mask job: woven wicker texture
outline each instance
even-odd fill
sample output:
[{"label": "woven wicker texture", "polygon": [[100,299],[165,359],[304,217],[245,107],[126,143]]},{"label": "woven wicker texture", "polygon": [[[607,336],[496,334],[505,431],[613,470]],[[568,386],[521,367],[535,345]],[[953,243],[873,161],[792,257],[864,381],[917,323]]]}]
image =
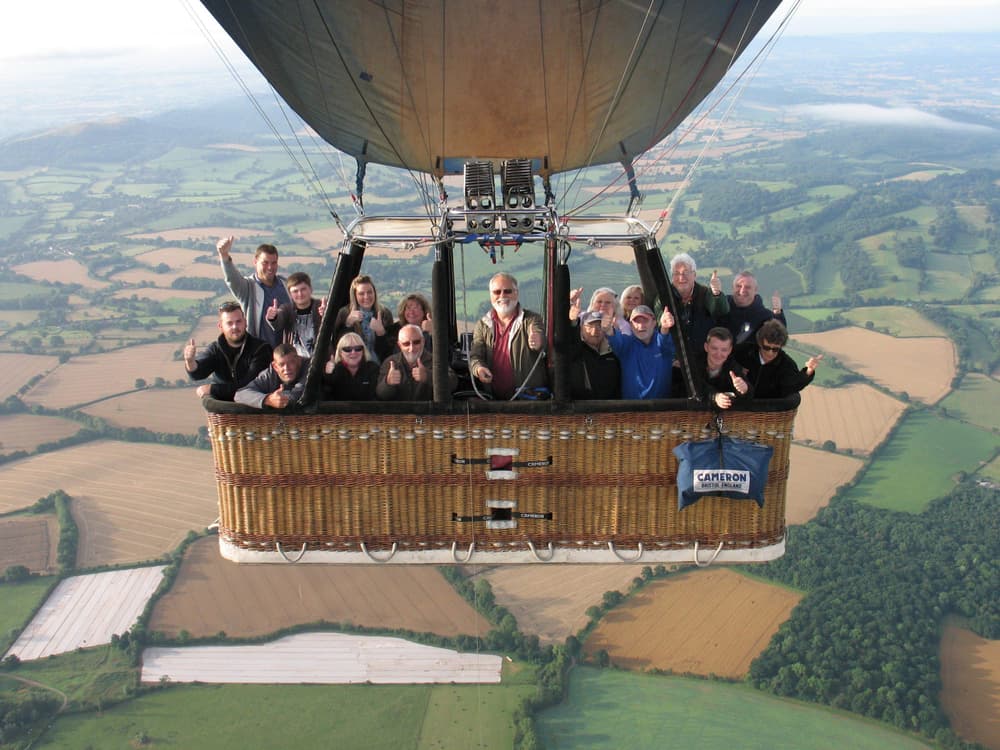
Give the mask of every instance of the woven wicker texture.
[{"label": "woven wicker texture", "polygon": [[[682,442],[709,438],[715,435],[706,412],[604,413],[576,416],[478,414],[470,416],[217,414],[208,414],[219,489],[220,535],[245,550],[272,546],[333,550],[366,544],[369,549],[443,547],[452,545],[511,546],[635,544],[664,548],[725,542],[728,547],[763,547],[781,541],[785,532],[785,492],[794,410],[779,412],[733,412],[726,414],[724,430],[730,435],[774,447],[763,508],[750,501],[708,496],[682,511],[677,510],[676,461],[671,450]],[[539,519],[517,514],[541,514]]]}]

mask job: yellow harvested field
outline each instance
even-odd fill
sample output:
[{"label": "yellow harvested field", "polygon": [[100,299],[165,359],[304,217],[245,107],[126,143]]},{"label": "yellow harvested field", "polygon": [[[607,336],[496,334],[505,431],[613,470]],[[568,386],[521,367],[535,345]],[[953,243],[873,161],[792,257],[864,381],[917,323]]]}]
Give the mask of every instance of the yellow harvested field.
[{"label": "yellow harvested field", "polygon": [[208,300],[216,295],[210,291],[184,290],[145,286],[144,287],[123,289],[111,295],[117,299],[126,299],[136,296],[141,299],[148,299],[161,302],[172,299],[201,300]]},{"label": "yellow harvested field", "polygon": [[[195,338],[196,342],[199,347],[206,346],[217,339],[220,333],[218,326],[218,314],[214,314],[201,317],[196,326],[190,335],[186,337],[184,343],[191,337]],[[185,373],[181,372],[177,377],[183,377]],[[183,364],[178,362],[179,367],[183,370]]]},{"label": "yellow harvested field", "polygon": [[870,378],[877,383],[895,392],[907,392],[911,397],[927,403],[935,403],[948,393],[956,371],[956,351],[950,339],[933,337],[917,338],[899,338],[856,327],[846,327],[820,333],[796,335],[795,340],[819,348],[836,356],[845,366]]},{"label": "yellow harvested field", "polygon": [[27,414],[0,415],[0,454],[9,454],[19,450],[32,451],[40,444],[57,441],[75,434],[81,429],[81,425],[68,419]]},{"label": "yellow harvested field", "polygon": [[162,445],[98,441],[35,456],[0,466],[0,513],[23,507],[59,488],[72,497],[71,508],[80,532],[77,564],[86,567],[113,564],[126,564],[158,558],[176,547],[189,530],[201,530],[218,518],[217,495],[212,454],[208,451]]},{"label": "yellow harvested field", "polygon": [[199,258],[208,257],[213,258],[213,263],[209,264],[213,268],[217,267],[214,261],[217,253],[207,250],[197,250],[175,247],[155,249],[135,256],[135,260],[148,266],[153,267],[163,263],[174,269],[179,268],[185,268],[195,263]]},{"label": "yellow harvested field", "polygon": [[206,417],[199,398],[195,395],[195,386],[187,388],[151,389],[131,393],[105,400],[84,408],[83,412],[106,419],[110,424],[119,427],[142,427],[156,432],[177,433],[195,435],[199,427],[206,426]]},{"label": "yellow harvested field", "polygon": [[791,525],[804,524],[815,516],[821,508],[826,506],[838,487],[854,478],[862,467],[864,461],[860,459],[792,444],[790,451],[790,470],[786,494],[786,524]]},{"label": "yellow harvested field", "polygon": [[77,284],[90,289],[100,289],[107,286],[107,282],[90,277],[87,267],[75,259],[65,259],[56,261],[34,261],[13,267],[14,271],[27,277],[41,281],[69,284]]},{"label": "yellow harvested field", "polygon": [[794,439],[820,446],[827,440],[833,440],[839,449],[850,449],[855,452],[869,453],[883,441],[894,426],[905,409],[905,404],[877,390],[869,385],[857,383],[838,388],[827,388],[811,386],[802,391],[802,402],[795,419]]},{"label": "yellow harvested field", "polygon": [[18,516],[0,519],[0,572],[14,565],[23,565],[34,573],[51,573],[56,571],[57,567],[58,522],[54,514]]},{"label": "yellow harvested field", "polygon": [[240,565],[221,558],[216,536],[199,540],[188,549],[180,571],[170,591],[155,605],[149,628],[175,637],[183,628],[196,637],[213,635],[221,630],[234,637],[260,636],[297,624],[322,620],[382,628],[401,628],[417,632],[430,632],[448,636],[485,634],[492,626],[458,595],[439,572],[432,566]]},{"label": "yellow harvested field", "polygon": [[13,395],[34,376],[48,372],[59,365],[58,357],[40,355],[0,353],[0,399],[5,399],[9,396]]},{"label": "yellow harvested field", "polygon": [[632,580],[641,574],[641,565],[582,565],[560,566],[530,565],[526,566],[500,566],[486,570],[481,575],[489,581],[497,602],[509,610],[523,632],[536,635],[544,643],[562,643],[568,635],[577,633],[589,621],[585,613],[589,607],[600,604],[604,592],[612,590],[626,591]]},{"label": "yellow harvested field", "polygon": [[606,650],[615,666],[638,671],[657,669],[679,673],[741,678],[747,674],[750,664],[764,649],[802,596],[786,589],[750,579],[728,570],[711,569],[692,572],[649,584],[606,615],[584,643],[584,653],[592,659],[600,650]]},{"label": "yellow harvested field", "polygon": [[1000,640],[986,640],[955,622],[948,622],[942,635],[941,648],[942,705],[950,720],[953,729],[963,740],[979,743],[988,748],[1000,748]]},{"label": "yellow harvested field", "polygon": [[875,308],[865,307],[854,308],[845,312],[844,316],[857,325],[863,326],[865,322],[871,320],[878,326],[885,326],[894,336],[911,337],[947,337],[947,332],[935,322],[923,315],[913,308],[901,306],[900,307],[887,306]]},{"label": "yellow harvested field", "polygon": [[237,242],[253,239],[259,243],[266,242],[271,233],[247,228],[213,226],[215,227],[202,227],[180,228],[160,232],[148,233],[139,233],[128,236],[133,239],[160,239],[171,242],[177,242],[189,240],[209,243],[214,247],[215,242],[221,237],[234,236]]},{"label": "yellow harvested field", "polygon": [[48,375],[26,394],[25,401],[30,404],[41,404],[54,409],[77,406],[103,398],[135,390],[135,381],[141,378],[152,384],[157,376],[170,381],[185,376],[183,362],[174,359],[174,353],[183,347],[183,341],[132,346],[105,353],[75,357]]},{"label": "yellow harvested field", "polygon": [[[595,257],[612,262],[619,263],[632,263],[634,260],[634,251],[632,247],[627,245],[604,245],[603,247],[595,248],[591,251]],[[638,273],[636,282],[638,284]],[[622,290],[615,290],[619,292]]]},{"label": "yellow harvested field", "polygon": [[179,277],[214,279],[218,278],[222,286],[222,274],[220,269],[217,265],[198,263],[187,267],[182,270],[175,270],[165,273],[156,273],[152,269],[143,267],[130,269],[117,273],[110,277],[114,281],[118,281],[131,286],[149,286],[163,288],[170,288],[172,283]]}]

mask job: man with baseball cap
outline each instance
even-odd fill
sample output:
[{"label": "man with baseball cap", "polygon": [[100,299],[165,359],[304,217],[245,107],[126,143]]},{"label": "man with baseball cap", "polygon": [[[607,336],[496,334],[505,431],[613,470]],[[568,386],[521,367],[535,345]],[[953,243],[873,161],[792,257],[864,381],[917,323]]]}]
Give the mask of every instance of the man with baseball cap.
[{"label": "man with baseball cap", "polygon": [[[621,399],[621,372],[619,360],[611,348],[604,331],[605,318],[600,310],[582,312],[578,318],[580,333],[580,339],[571,354],[570,386],[572,398],[576,400],[603,399]],[[614,324],[614,315],[609,315],[610,324]]]},{"label": "man with baseball cap", "polygon": [[671,390],[674,344],[670,332],[675,322],[669,310],[664,309],[656,329],[654,312],[647,305],[640,305],[633,309],[629,319],[634,336],[625,336],[609,325],[605,328],[611,348],[620,360],[622,380],[622,398],[632,400],[670,397]]}]

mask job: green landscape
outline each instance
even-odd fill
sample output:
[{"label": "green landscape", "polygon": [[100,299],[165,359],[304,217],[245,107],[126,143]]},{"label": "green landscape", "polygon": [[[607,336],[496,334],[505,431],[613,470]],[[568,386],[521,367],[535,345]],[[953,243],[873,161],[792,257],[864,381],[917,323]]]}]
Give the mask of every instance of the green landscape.
[{"label": "green landscape", "polygon": [[[475,590],[454,567],[442,573],[493,625],[488,633],[450,639],[414,632],[405,637],[509,657],[501,685],[192,685],[139,683],[142,647],[188,644],[145,627],[156,595],[136,627],[111,644],[27,662],[7,657],[0,672],[0,748],[33,748],[322,746],[386,748],[660,748],[664,741],[710,747],[1000,748],[958,733],[942,702],[941,639],[947,617],[957,617],[977,636],[995,643],[1000,636],[1000,243],[1000,138],[995,131],[824,124],[770,113],[766,82],[737,109],[726,129],[751,128],[723,157],[700,162],[674,211],[662,253],[691,252],[703,282],[717,268],[726,283],[742,268],[754,270],[764,297],[781,293],[793,335],[835,331],[878,332],[903,340],[946,337],[955,348],[955,371],[944,398],[931,403],[864,372],[849,357],[826,355],[814,388],[865,383],[905,404],[903,417],[810,522],[789,528],[786,556],[745,572],[805,594],[739,685],[720,679],[626,672],[608,661],[585,664],[580,645],[605,614],[665,571],[649,571],[593,609],[590,625],[562,643],[544,646],[478,583]],[[282,253],[282,272],[306,270],[320,294],[330,284],[338,245],[312,234],[333,228],[327,207],[244,102],[226,102],[192,116],[94,122],[71,130],[21,134],[0,144],[0,356],[48,355],[54,369],[146,343],[174,346],[175,377],[131,377],[100,395],[99,402],[132,393],[190,390],[179,356],[184,343],[227,295],[214,250],[216,232],[241,232],[238,252],[272,241]],[[204,428],[190,434],[150,428],[123,428],[80,409],[33,402],[31,391],[51,370],[47,364],[16,382],[0,406],[0,420],[26,414],[73,419],[82,429],[71,437],[15,451],[0,443],[0,471],[31,458],[104,439],[208,448]],[[34,512],[60,515],[59,575],[31,576],[24,565],[9,566],[0,585],[0,645],[5,653],[61,577],[91,571],[78,568],[71,499],[51,500]],[[459,317],[472,320],[487,308],[487,279],[499,268],[517,275],[526,306],[539,309],[542,287],[538,248],[509,249],[498,265],[475,245],[461,247],[455,270]],[[364,264],[390,309],[409,291],[430,292],[428,249],[417,248],[408,256],[370,254]],[[637,281],[635,268],[599,248],[581,246],[571,255],[572,286],[622,288]],[[404,172],[371,166],[364,201],[368,213],[420,213],[414,184]],[[332,160],[316,160],[316,172],[342,218],[352,217],[352,182]],[[646,209],[660,211],[674,195],[640,182]],[[600,187],[617,176],[617,168],[588,169],[580,184]],[[674,154],[678,168],[694,165],[697,142]],[[820,349],[794,340],[788,351],[800,362]],[[627,197],[620,194],[595,210],[620,215]],[[35,494],[3,518],[30,516]],[[176,564],[186,555],[183,544],[160,560]],[[993,663],[992,696],[1000,696],[1000,667]],[[351,630],[351,623],[322,623],[323,628]],[[831,439],[823,449],[847,456]],[[213,643],[241,642],[222,633]]]}]

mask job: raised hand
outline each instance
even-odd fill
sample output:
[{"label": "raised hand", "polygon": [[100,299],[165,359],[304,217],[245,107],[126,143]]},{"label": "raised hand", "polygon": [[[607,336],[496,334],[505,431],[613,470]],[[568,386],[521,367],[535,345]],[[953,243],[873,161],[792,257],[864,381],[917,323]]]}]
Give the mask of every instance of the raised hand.
[{"label": "raised hand", "polygon": [[429,377],[428,369],[424,365],[422,359],[418,358],[416,363],[411,372],[414,381],[420,383],[427,381]]},{"label": "raised hand", "polygon": [[816,355],[809,358],[806,363],[806,369],[808,374],[812,375],[815,371],[822,360],[824,355],[820,354],[821,355]]},{"label": "raised hand", "polygon": [[389,360],[389,368],[386,375],[386,383],[389,385],[395,386],[400,384],[402,380],[402,374],[400,370],[396,368],[395,360]]},{"label": "raised hand", "polygon": [[285,408],[290,402],[290,396],[284,389],[284,384],[280,384],[277,390],[265,397],[264,402],[267,405],[273,408]]},{"label": "raised hand", "polygon": [[195,339],[192,337],[183,350],[183,357],[187,370],[193,370],[196,365],[196,353],[197,349]]},{"label": "raised hand", "polygon": [[421,328],[423,332],[428,333],[433,333],[433,325],[432,320],[431,313],[427,313],[426,317],[421,323]]},{"label": "raised hand", "polygon": [[777,292],[773,292],[771,300],[771,304],[772,312],[776,315],[782,312],[782,302],[780,294]]},{"label": "raised hand", "polygon": [[218,255],[223,261],[227,261],[230,259],[231,249],[234,242],[234,236],[230,236],[226,238],[220,238],[217,242],[216,247]]},{"label": "raised hand", "polygon": [[325,295],[324,297],[321,297],[318,309],[318,313],[321,319],[325,315],[327,304]]},{"label": "raised hand", "polygon": [[273,299],[273,303],[266,311],[265,316],[268,321],[272,321],[276,318],[279,311],[279,303],[277,299]]},{"label": "raised hand", "polygon": [[532,324],[529,332],[528,341],[529,349],[533,351],[538,351],[543,347],[544,341],[543,333],[538,324]]},{"label": "raised hand", "polygon": [[376,313],[373,317],[370,324],[371,329],[375,334],[377,336],[385,336],[385,328],[381,321],[379,316],[376,310]]},{"label": "raised hand", "polygon": [[674,326],[674,318],[668,309],[664,309],[661,315],[660,322],[661,332],[666,333]]},{"label": "raised hand", "polygon": [[203,398],[211,394],[211,386],[207,384],[203,384],[198,386],[196,390],[196,394],[199,398]]},{"label": "raised hand", "polygon": [[336,364],[336,355],[334,352],[330,357],[325,365],[324,370],[326,374],[332,374],[335,368]]},{"label": "raised hand", "polygon": [[713,295],[718,297],[722,292],[722,284],[718,274],[717,270],[713,270],[713,273],[710,279],[709,285]]},{"label": "raised hand", "polygon": [[347,325],[354,325],[360,322],[363,318],[363,312],[359,309],[354,309],[349,312],[345,321]]},{"label": "raised hand", "polygon": [[581,287],[571,291],[569,297],[569,319],[572,321],[576,321],[580,315],[581,309],[580,301],[583,293],[583,287]]},{"label": "raised hand", "polygon": [[730,371],[731,380],[737,393],[741,395],[745,395],[749,389],[747,382],[741,377],[734,372]]}]

